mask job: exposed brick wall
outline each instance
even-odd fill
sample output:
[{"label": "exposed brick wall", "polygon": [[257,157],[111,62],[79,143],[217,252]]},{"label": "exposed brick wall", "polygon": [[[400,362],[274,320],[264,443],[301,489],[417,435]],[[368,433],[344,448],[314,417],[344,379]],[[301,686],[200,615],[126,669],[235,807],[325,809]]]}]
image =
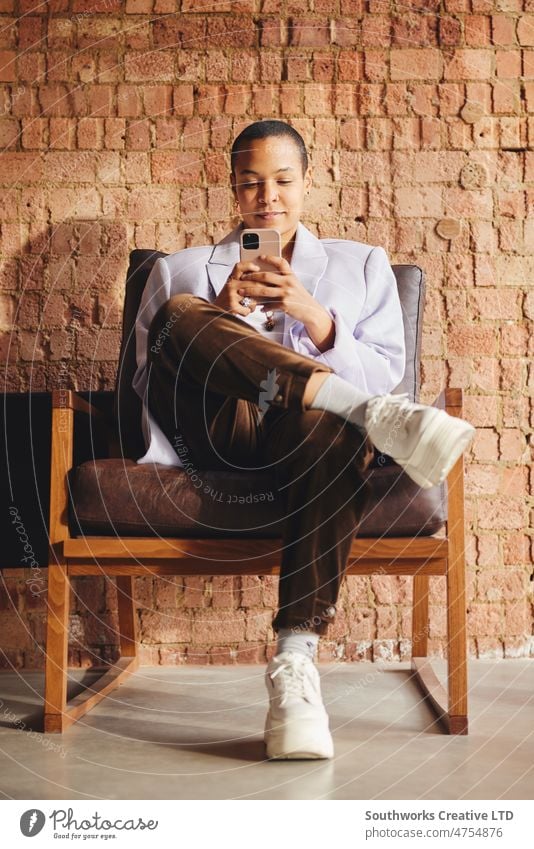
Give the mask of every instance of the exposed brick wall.
[{"label": "exposed brick wall", "polygon": [[[474,655],[533,654],[529,511],[529,442],[532,433],[534,277],[534,0],[407,0],[397,3],[380,0],[250,0],[210,3],[197,0],[52,0],[48,3],[0,0],[0,186],[2,344],[9,390],[43,389],[65,384],[81,389],[113,387],[120,334],[120,314],[128,252],[136,246],[169,250],[216,241],[235,224],[228,185],[228,149],[234,135],[254,118],[273,116],[289,120],[302,133],[310,149],[315,183],[304,223],[320,236],[334,235],[385,246],[393,262],[419,262],[427,272],[428,292],[423,354],[423,398],[431,401],[446,383],[465,389],[467,417],[479,428],[466,462],[470,652]],[[144,661],[157,663],[250,661],[264,659],[277,586],[273,579],[137,580]],[[357,658],[408,656],[410,629],[410,580],[350,578],[342,591],[342,609],[322,656]],[[86,664],[115,650],[114,589],[102,579],[76,579],[71,621],[72,662]],[[11,663],[41,666],[45,608],[19,578],[0,591],[0,641]],[[432,590],[431,650],[443,652],[445,629],[444,585],[436,578]]]}]

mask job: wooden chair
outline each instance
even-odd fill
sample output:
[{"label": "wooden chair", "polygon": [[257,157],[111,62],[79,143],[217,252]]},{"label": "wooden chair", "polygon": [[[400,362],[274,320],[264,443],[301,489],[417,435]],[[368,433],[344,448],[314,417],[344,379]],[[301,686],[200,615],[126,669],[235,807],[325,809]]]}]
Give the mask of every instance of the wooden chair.
[{"label": "wooden chair", "polygon": [[[240,507],[238,533],[234,529],[235,512],[199,495],[183,469],[135,463],[145,450],[141,429],[141,401],[130,386],[136,365],[134,327],[142,292],[153,264],[162,252],[136,250],[131,253],[126,286],[122,339],[115,391],[106,393],[108,408],[67,389],[53,392],[50,510],[50,545],[44,731],[62,733],[136,670],[138,663],[133,577],[140,575],[278,575],[280,539],[284,511],[282,497],[249,508],[247,525]],[[458,459],[444,484],[421,491],[389,457],[383,466],[375,461],[367,472],[372,496],[352,545],[348,575],[413,575],[412,666],[414,676],[449,734],[467,734],[467,692],[463,458]],[[67,702],[69,593],[71,578],[80,575],[103,575],[116,578],[121,657],[104,671],[97,683]],[[407,353],[406,375],[396,391],[418,398],[421,331],[424,297],[424,276],[419,266],[395,265],[394,270],[403,307]],[[447,588],[447,684],[441,685],[428,659],[429,577],[444,574]],[[273,487],[269,473],[202,471],[212,488],[240,493]],[[436,403],[453,415],[462,416],[462,390],[446,388]],[[77,437],[84,425],[96,436],[86,457],[80,455]],[[98,433],[108,448],[95,448]]]}]

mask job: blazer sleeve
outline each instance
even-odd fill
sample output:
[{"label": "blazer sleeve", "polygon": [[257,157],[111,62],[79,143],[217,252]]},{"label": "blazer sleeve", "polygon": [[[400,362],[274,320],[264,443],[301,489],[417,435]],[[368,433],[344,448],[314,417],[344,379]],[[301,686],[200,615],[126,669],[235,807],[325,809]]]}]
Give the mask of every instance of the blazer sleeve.
[{"label": "blazer sleeve", "polygon": [[405,357],[404,324],[396,279],[384,248],[377,246],[370,251],[364,269],[366,292],[364,304],[355,328],[351,329],[340,312],[334,307],[327,309],[335,323],[335,338],[333,347],[321,353],[312,341],[302,323],[293,326],[290,332],[296,350],[332,367],[336,373],[359,389],[373,395],[387,393],[397,386],[403,378],[405,369]]},{"label": "blazer sleeve", "polygon": [[132,385],[137,394],[143,399],[145,393],[147,381],[147,343],[149,326],[158,309],[170,298],[171,279],[169,269],[164,258],[158,258],[151,271],[144,289],[136,319],[135,326],[136,356],[137,368],[132,381]]}]

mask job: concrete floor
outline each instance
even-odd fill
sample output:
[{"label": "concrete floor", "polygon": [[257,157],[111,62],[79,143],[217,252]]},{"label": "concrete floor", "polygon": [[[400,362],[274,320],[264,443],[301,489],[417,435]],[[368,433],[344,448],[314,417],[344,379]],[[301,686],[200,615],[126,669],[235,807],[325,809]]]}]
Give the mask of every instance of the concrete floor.
[{"label": "concrete floor", "polygon": [[[265,762],[262,736],[267,700],[263,682],[264,667],[142,667],[130,680],[63,735],[42,735],[42,672],[0,673],[0,798],[17,799],[530,799],[534,798],[534,660],[523,659],[499,661],[469,661],[470,735],[453,737],[444,734],[410,677],[409,664],[320,664],[322,686],[336,746],[334,761]],[[72,670],[76,679],[93,680],[95,675]],[[436,667],[441,675],[446,667],[438,660]]]}]

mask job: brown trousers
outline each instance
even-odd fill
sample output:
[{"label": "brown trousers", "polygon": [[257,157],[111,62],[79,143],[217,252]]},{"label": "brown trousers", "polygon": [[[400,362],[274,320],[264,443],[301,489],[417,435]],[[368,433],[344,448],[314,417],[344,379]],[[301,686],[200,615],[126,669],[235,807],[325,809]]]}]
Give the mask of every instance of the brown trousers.
[{"label": "brown trousers", "polygon": [[314,372],[333,372],[333,369],[267,338],[237,317],[202,298],[188,294],[173,295],[157,312],[150,325],[147,344],[148,408],[176,450],[178,433],[187,447],[187,456],[198,469],[273,469],[278,487],[286,489],[287,505],[280,570],[278,611],[272,622],[273,628],[307,628],[323,635],[336,614],[335,606],[353,538],[370,493],[362,474],[373,458],[373,445],[361,430],[331,412],[305,408],[302,400],[307,381]]}]

